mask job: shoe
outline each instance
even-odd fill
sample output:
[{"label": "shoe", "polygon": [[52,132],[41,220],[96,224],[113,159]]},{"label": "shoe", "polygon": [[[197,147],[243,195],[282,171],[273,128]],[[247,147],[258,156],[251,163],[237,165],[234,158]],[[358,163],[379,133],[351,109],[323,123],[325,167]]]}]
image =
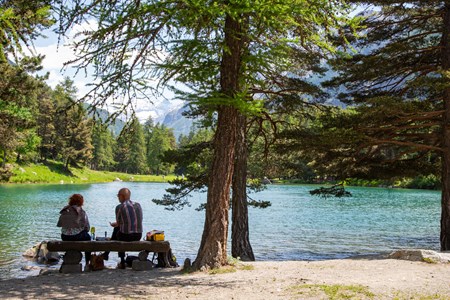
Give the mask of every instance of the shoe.
[{"label": "shoe", "polygon": [[126,268],[126,264],[124,262],[120,262],[119,264],[118,262],[117,269],[125,269]]},{"label": "shoe", "polygon": [[110,253],[104,252],[99,255],[106,261],[109,259],[109,254]]},{"label": "shoe", "polygon": [[86,264],[84,268],[84,272],[91,272],[92,270],[92,266],[90,264]]}]

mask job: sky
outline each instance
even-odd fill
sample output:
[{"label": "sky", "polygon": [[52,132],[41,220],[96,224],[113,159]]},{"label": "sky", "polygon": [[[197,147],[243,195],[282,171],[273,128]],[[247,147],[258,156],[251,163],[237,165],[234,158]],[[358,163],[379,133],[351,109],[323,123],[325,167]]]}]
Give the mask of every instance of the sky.
[{"label": "sky", "polygon": [[[74,58],[73,51],[68,45],[74,34],[80,30],[81,26],[78,26],[70,31],[65,41],[58,41],[58,36],[50,30],[46,30],[44,34],[46,38],[41,37],[34,42],[35,52],[46,56],[43,61],[43,73],[49,73],[49,78],[46,83],[53,88],[66,77],[71,78],[78,90],[78,97],[81,97],[87,93],[88,89],[85,84],[91,83],[94,79],[89,74],[85,75],[84,70],[77,74],[75,68],[71,66],[64,68],[64,63],[69,61]],[[171,100],[175,97],[171,92],[165,91],[162,97],[154,98],[153,104],[148,101],[142,100],[138,101],[136,107],[136,114],[141,121],[145,121],[150,115],[154,120],[161,121],[165,114],[171,110],[181,108],[182,102],[178,100]],[[165,101],[166,98],[171,101]]]},{"label": "sky", "polygon": [[44,72],[49,72],[49,78],[47,83],[53,88],[67,76],[73,79],[75,84],[79,91],[80,96],[87,91],[85,84],[89,82],[89,78],[86,78],[83,73],[75,77],[75,70],[71,68],[64,71],[63,66],[64,62],[68,61],[74,57],[71,49],[62,43],[58,44],[58,39],[57,35],[48,30],[43,33],[47,38],[42,37],[37,39],[34,43],[35,47],[35,52],[46,56],[43,62]]}]

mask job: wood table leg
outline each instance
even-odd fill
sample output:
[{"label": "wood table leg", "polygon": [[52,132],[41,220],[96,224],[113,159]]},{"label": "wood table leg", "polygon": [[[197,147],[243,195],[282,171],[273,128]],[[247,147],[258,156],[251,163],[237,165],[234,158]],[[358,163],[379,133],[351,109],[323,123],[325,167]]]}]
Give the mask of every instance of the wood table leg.
[{"label": "wood table leg", "polygon": [[169,262],[168,255],[169,257],[169,252],[164,252],[164,261],[165,267],[170,268],[172,267]]}]

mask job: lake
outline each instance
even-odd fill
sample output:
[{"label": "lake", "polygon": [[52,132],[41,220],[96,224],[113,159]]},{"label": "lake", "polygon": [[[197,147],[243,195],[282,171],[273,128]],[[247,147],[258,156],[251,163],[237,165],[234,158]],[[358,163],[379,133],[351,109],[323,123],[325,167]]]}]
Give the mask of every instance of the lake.
[{"label": "lake", "polygon": [[[433,191],[374,188],[348,188],[354,196],[343,199],[333,198],[325,199],[309,195],[309,190],[319,187],[311,185],[271,185],[264,191],[250,196],[255,199],[270,200],[273,205],[265,209],[249,208],[250,240],[257,260],[317,260],[343,258],[352,256],[384,253],[401,248],[414,248],[439,249],[440,216],[440,192]],[[85,199],[84,207],[89,217],[91,225],[96,227],[97,236],[111,235],[112,230],[108,223],[114,220],[114,208],[118,204],[117,191],[122,187],[127,187],[132,191],[132,200],[142,203],[144,217],[144,231],[155,229],[164,230],[179,263],[182,264],[185,258],[195,259],[201,239],[204,221],[204,212],[195,210],[206,198],[206,194],[196,193],[191,198],[192,206],[180,211],[168,211],[152,202],[153,198],[161,198],[169,184],[163,183],[134,183],[115,182],[111,183],[76,185],[0,185],[0,278],[24,277],[38,274],[38,270],[24,271],[22,267],[37,267],[38,263],[22,258],[22,252],[43,240],[60,239],[60,228],[56,227],[60,209],[67,203],[68,197],[74,193],[81,193]],[[114,265],[117,259],[113,252],[107,265]]]}]

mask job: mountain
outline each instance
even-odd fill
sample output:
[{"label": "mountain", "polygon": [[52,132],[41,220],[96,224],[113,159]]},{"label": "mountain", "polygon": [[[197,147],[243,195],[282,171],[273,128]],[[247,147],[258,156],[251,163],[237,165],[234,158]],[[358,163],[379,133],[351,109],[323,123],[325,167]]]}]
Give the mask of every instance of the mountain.
[{"label": "mountain", "polygon": [[182,100],[171,100],[165,99],[160,101],[155,100],[155,102],[145,101],[141,101],[135,108],[135,113],[139,120],[143,123],[150,117],[153,119],[154,123],[163,123],[164,120],[167,114],[175,110],[181,109],[185,104]]},{"label": "mountain", "polygon": [[181,134],[188,135],[192,128],[194,124],[194,120],[186,117],[181,114],[189,109],[187,106],[182,106],[182,107],[168,112],[165,116],[162,124],[167,127],[172,128],[176,139],[178,139]]},{"label": "mountain", "polygon": [[[95,118],[96,119],[100,119],[103,123],[107,120],[110,115],[110,113],[105,109],[100,108],[96,108],[95,112],[90,110],[90,105],[86,104],[84,104],[85,109],[88,111],[88,115]],[[108,124],[108,128],[112,131],[114,136],[118,136],[121,132],[122,130],[125,126],[126,122],[125,122],[119,118],[117,118],[113,121],[112,121]]]},{"label": "mountain", "polygon": [[187,135],[192,128],[193,120],[185,117],[181,114],[188,109],[184,101],[176,100],[168,100],[166,99],[157,103],[149,103],[151,102],[141,103],[135,110],[136,114],[141,123],[144,123],[150,116],[153,120],[154,124],[162,124],[169,128],[173,129],[175,137],[178,141],[180,134]]},{"label": "mountain", "polygon": [[[188,135],[193,125],[194,121],[183,116],[182,113],[188,110],[188,109],[184,102],[164,100],[157,105],[150,104],[142,104],[134,111],[142,125],[151,116],[155,124],[159,123],[163,124],[167,127],[173,129],[175,137],[177,140],[181,134]],[[84,104],[85,109],[89,112],[89,116],[93,117],[95,114],[95,118],[103,121],[107,120],[110,114],[106,109],[98,108],[96,109],[95,113],[89,110],[90,106],[88,104]],[[125,127],[126,121],[120,118],[117,118],[112,122],[108,126],[115,136],[118,136],[123,128]]]}]

